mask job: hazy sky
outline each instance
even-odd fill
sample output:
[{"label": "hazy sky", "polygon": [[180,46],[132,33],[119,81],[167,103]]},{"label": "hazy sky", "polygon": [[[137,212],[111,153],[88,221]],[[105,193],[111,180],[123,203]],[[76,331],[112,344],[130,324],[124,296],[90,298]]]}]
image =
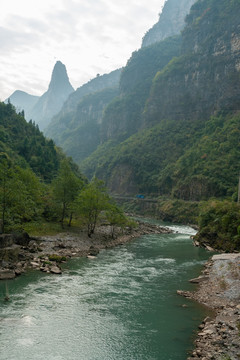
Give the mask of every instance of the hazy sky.
[{"label": "hazy sky", "polygon": [[42,95],[47,89],[54,64],[58,59],[66,65],[71,84],[76,88],[95,77],[97,73],[104,74],[116,69],[125,65],[132,52],[140,48],[142,38],[146,32],[158,19],[158,15],[161,10],[165,0],[34,0],[0,0],[1,9],[0,14],[0,101],[4,100],[15,90],[22,90],[35,95]]}]

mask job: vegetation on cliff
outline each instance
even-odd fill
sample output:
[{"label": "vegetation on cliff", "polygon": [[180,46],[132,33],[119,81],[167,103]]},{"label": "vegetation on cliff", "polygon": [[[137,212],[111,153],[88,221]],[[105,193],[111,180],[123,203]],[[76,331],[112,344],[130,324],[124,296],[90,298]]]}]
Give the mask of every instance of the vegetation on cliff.
[{"label": "vegetation on cliff", "polygon": [[[157,194],[187,200],[202,200],[212,196],[220,197],[229,196],[236,198],[239,171],[238,162],[240,155],[240,115],[221,115],[212,117],[204,123],[200,122],[180,121],[176,123],[172,121],[166,121],[149,129],[139,132],[117,146],[109,141],[108,146],[112,146],[111,152],[106,152],[106,144],[85,161],[83,168],[88,177],[94,174],[107,180],[110,185],[114,173],[113,169],[120,170],[125,163],[133,169],[134,181],[138,186],[138,192]],[[121,192],[121,183],[118,188],[109,188],[113,191]]]},{"label": "vegetation on cliff", "polygon": [[31,121],[27,123],[24,117],[24,112],[16,113],[15,108],[10,103],[6,104],[0,102],[0,153],[7,153],[14,162],[22,167],[30,167],[38,177],[47,182],[51,181],[55,175],[59,166],[60,158],[61,157],[57,150],[53,141],[46,139],[40,131],[37,125]]},{"label": "vegetation on cliff", "polygon": [[231,201],[223,200],[225,201],[213,200],[209,201],[201,204],[199,222],[200,229],[195,239],[200,242],[201,245],[207,245],[213,248],[229,252],[233,252],[235,250],[240,251],[240,207],[239,203],[235,203]]}]

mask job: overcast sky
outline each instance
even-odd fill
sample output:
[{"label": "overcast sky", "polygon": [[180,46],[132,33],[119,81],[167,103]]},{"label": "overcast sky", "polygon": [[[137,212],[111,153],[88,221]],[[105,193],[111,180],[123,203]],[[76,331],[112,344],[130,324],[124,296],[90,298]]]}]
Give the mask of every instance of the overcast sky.
[{"label": "overcast sky", "polygon": [[34,95],[42,95],[47,89],[55,62],[59,60],[66,65],[70,80],[74,88],[78,87],[97,75],[97,73],[104,74],[116,69],[125,65],[132,52],[140,48],[142,38],[148,29],[157,22],[160,13],[165,0],[34,0],[0,0],[1,9],[0,14],[0,101],[4,100],[16,90],[22,90]]}]

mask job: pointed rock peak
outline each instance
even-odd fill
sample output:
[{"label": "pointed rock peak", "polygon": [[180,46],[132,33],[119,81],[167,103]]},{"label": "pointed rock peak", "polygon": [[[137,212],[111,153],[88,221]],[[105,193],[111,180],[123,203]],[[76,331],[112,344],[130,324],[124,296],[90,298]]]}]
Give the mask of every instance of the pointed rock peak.
[{"label": "pointed rock peak", "polygon": [[48,90],[53,90],[64,89],[69,90],[69,92],[75,91],[70,83],[67,73],[66,67],[61,61],[57,61],[55,65],[53,70],[51,79]]}]

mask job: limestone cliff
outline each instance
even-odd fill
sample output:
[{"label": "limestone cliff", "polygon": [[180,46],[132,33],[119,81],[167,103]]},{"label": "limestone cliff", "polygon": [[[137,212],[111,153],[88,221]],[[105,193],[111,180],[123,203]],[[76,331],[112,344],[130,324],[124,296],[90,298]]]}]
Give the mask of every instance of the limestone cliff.
[{"label": "limestone cliff", "polygon": [[74,159],[78,163],[79,163],[92,153],[100,143],[100,126],[105,108],[118,94],[118,88],[108,88],[85,96],[79,101],[77,109],[66,116],[64,116],[55,120],[48,129],[48,134],[52,134],[52,136],[58,144],[60,144],[64,151]]},{"label": "limestone cliff", "polygon": [[[87,118],[89,114],[89,121],[91,121],[94,112],[95,113],[94,118],[98,124],[102,121],[104,107],[112,100],[112,96],[108,97],[110,89],[118,88],[120,76],[122,70],[118,69],[108,74],[98,76],[80,87],[67,98],[60,112],[53,117],[49,125],[45,130],[46,135],[53,138],[58,145],[62,146],[66,151],[64,143],[68,141],[68,137],[67,132],[71,129],[72,131],[88,121]],[[93,102],[92,104],[90,104],[90,98],[84,98],[92,94],[97,94],[91,98]],[[103,96],[100,101],[100,94],[101,90]],[[97,104],[94,103],[97,98]],[[87,103],[84,103],[86,99]],[[83,112],[83,107],[85,108]]]},{"label": "limestone cliff", "polygon": [[38,124],[40,129],[43,130],[49,123],[52,117],[59,112],[63,104],[68,97],[74,90],[71,84],[70,84],[65,65],[58,61],[55,65],[53,70],[51,80],[48,89],[39,99],[35,105],[30,112],[30,118]]},{"label": "limestone cliff", "polygon": [[[192,6],[191,11],[186,20],[186,26],[182,33],[182,43],[179,55],[174,55],[166,65],[158,68],[154,77],[149,73],[151,89],[149,95],[132,98],[134,88],[139,95],[142,88],[149,79],[146,75],[150,66],[156,60],[157,52],[153,57],[152,46],[141,49],[146,51],[144,62],[139,61],[142,56],[141,52],[134,54],[123,73],[120,84],[121,96],[107,108],[103,122],[106,142],[84,162],[83,167],[86,174],[90,177],[95,174],[105,180],[112,191],[121,191],[126,194],[130,194],[133,188],[145,193],[169,195],[186,200],[200,200],[212,196],[220,197],[227,196],[235,196],[236,186],[239,172],[238,159],[240,155],[239,137],[240,125],[239,119],[240,101],[240,5],[239,0],[199,0]],[[117,184],[117,173],[122,174]],[[127,169],[125,178],[123,169]],[[129,106],[125,112],[127,102]],[[126,183],[130,184],[128,189]]]},{"label": "limestone cliff", "polygon": [[180,34],[181,30],[183,30],[185,23],[185,17],[189,12],[191,7],[197,0],[170,0],[166,1],[161,14],[160,13],[159,21],[147,32],[143,38],[142,45],[144,47],[151,45],[156,42],[161,41],[170,36]]},{"label": "limestone cliff", "polygon": [[166,67],[155,76],[151,94],[145,109],[145,125],[149,126],[157,123],[162,119],[166,118],[171,119],[199,119],[203,120],[221,110],[229,112],[239,109],[240,105],[240,83],[239,79],[240,75],[240,26],[239,22],[240,10],[240,6],[236,6],[233,2],[219,1],[214,0],[210,1],[204,0],[196,3],[192,8],[187,20],[187,25],[182,33],[183,39],[181,56],[172,60]]}]

